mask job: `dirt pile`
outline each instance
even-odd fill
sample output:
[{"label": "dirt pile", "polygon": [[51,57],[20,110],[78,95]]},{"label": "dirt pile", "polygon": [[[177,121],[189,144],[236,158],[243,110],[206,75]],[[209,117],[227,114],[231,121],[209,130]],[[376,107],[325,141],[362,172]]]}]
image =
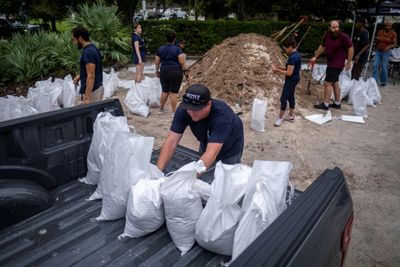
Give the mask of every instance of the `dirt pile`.
[{"label": "dirt pile", "polygon": [[[282,54],[279,45],[270,38],[260,35],[251,33],[249,34],[241,34],[235,37],[227,38],[220,44],[215,46],[196,64],[191,67],[189,83],[202,83],[207,85],[211,89],[213,97],[222,99],[232,105],[240,104],[245,109],[249,109],[255,97],[261,98],[265,98],[277,108],[284,80],[284,75],[278,75],[273,73],[271,67],[272,63],[282,66],[286,64],[286,59]],[[314,96],[317,85],[313,84],[314,90],[311,96],[305,95],[305,91],[309,77],[308,73],[302,73],[302,80],[297,88],[297,101],[308,107],[317,100]],[[189,84],[186,79],[184,86],[184,89]]]}]

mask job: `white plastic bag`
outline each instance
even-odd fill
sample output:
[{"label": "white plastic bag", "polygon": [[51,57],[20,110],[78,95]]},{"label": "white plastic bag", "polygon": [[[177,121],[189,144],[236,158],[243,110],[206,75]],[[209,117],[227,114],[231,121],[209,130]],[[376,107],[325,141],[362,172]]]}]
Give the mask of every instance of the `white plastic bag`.
[{"label": "white plastic bag", "polygon": [[125,216],[127,203],[131,186],[136,184],[141,178],[148,178],[148,172],[154,141],[154,137],[145,137],[126,132],[117,132],[114,137],[113,143],[110,152],[110,156],[104,165],[101,173],[102,187],[102,208],[101,213],[97,220],[114,220],[119,219]]},{"label": "white plastic bag", "polygon": [[160,98],[162,90],[161,87],[160,80],[157,78],[150,78],[146,77],[144,81],[149,83],[148,92],[148,106],[152,108],[161,106],[160,105]]},{"label": "white plastic bag", "polygon": [[103,87],[104,89],[103,100],[106,99],[111,98],[114,94],[117,88],[119,83],[118,72],[115,72],[113,67],[111,70],[110,74],[103,72]]},{"label": "white plastic bag", "polygon": [[88,170],[87,175],[78,181],[88,184],[98,185],[99,181],[100,175],[105,155],[109,152],[114,135],[118,131],[130,132],[128,127],[127,118],[123,116],[113,116],[108,112],[100,112],[97,116],[93,126],[93,135],[88,154],[87,159],[87,166]]},{"label": "white plastic bag", "polygon": [[[156,175],[152,174],[150,179],[141,179],[136,184],[131,187],[127,207],[124,233],[118,238],[129,237],[137,238],[153,232],[155,231],[163,225],[165,221],[164,208],[161,196],[161,185],[165,179],[163,174],[160,170]],[[154,169],[158,168],[151,164],[149,167]]]},{"label": "white plastic bag", "polygon": [[367,95],[373,102],[373,104],[380,104],[381,102],[381,96],[378,85],[377,86],[376,80],[372,77],[371,77],[366,81],[367,85]]},{"label": "white plastic bag", "polygon": [[341,100],[350,94],[350,91],[353,86],[354,86],[354,82],[357,80],[351,80],[350,76],[346,73],[348,72],[342,72],[339,78],[340,94],[340,100]]},{"label": "white plastic bag", "polygon": [[148,92],[147,92],[145,87],[141,86],[140,83],[136,83],[128,92],[124,102],[128,108],[131,113],[139,115],[145,117],[146,117],[150,114],[149,107],[147,106],[148,98]]},{"label": "white plastic bag", "polygon": [[263,161],[255,160],[246,190],[242,208],[245,213],[244,214],[235,233],[232,260],[236,258],[247,246],[257,238],[259,234],[263,231],[286,209],[286,199],[287,187],[289,183],[289,174],[292,168],[291,162],[269,161]]},{"label": "white plastic bag", "polygon": [[250,125],[253,130],[260,132],[265,132],[265,116],[267,108],[267,102],[266,100],[262,100],[255,98],[253,102],[252,110],[251,115],[251,121]]},{"label": "white plastic bag", "polygon": [[228,165],[217,162],[215,170],[214,180],[211,186],[212,190],[212,194],[196,225],[196,240],[199,245],[206,249],[221,255],[232,255],[233,244],[235,231],[238,225],[241,214],[241,208],[238,203],[242,199],[251,171],[251,167],[242,164]]},{"label": "white plastic bag", "polygon": [[74,83],[71,75],[67,75],[64,79],[62,83],[63,87],[62,92],[62,104],[64,108],[71,107],[75,106],[76,98],[76,92]]},{"label": "white plastic bag", "polygon": [[36,88],[29,88],[27,98],[31,100],[34,108],[40,112],[45,112],[60,109],[60,104],[58,103],[62,101],[62,87],[57,84],[51,83],[51,78],[47,79],[49,80],[43,81],[39,81],[35,83]]},{"label": "white plastic bag", "polygon": [[367,118],[367,105],[373,103],[371,99],[367,96],[366,89],[366,83],[361,81],[357,81],[359,82],[356,82],[354,87],[352,88],[350,93],[349,104],[353,105],[353,110],[355,115],[362,116],[363,118]]},{"label": "white plastic bag", "polygon": [[192,162],[185,165],[176,171],[170,176],[166,178],[165,182],[162,184],[161,193],[164,203],[167,227],[173,241],[177,248],[181,251],[181,255],[183,255],[189,251],[194,244],[195,240],[195,225],[203,209],[201,199],[197,191],[193,189],[193,184],[197,178],[197,174],[206,171],[202,161],[197,162]]}]

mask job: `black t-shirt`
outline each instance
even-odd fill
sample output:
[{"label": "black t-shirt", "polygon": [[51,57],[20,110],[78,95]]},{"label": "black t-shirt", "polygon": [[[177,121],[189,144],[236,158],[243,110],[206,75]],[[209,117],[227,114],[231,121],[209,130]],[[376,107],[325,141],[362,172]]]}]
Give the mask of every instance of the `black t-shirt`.
[{"label": "black t-shirt", "polygon": [[192,132],[199,142],[202,150],[205,151],[208,143],[222,143],[223,145],[216,159],[216,161],[222,160],[234,156],[243,151],[244,143],[244,138],[243,125],[241,120],[225,102],[216,99],[212,99],[212,104],[209,116],[201,121],[194,122],[185,109],[183,109],[179,106],[176,111],[170,130],[182,135],[188,125],[190,127]]},{"label": "black t-shirt", "polygon": [[86,71],[86,64],[91,63],[95,64],[96,65],[95,70],[95,77],[94,86],[92,90],[93,91],[99,88],[102,84],[103,79],[102,72],[102,58],[100,52],[95,45],[91,44],[89,44],[83,48],[82,54],[80,60],[80,82],[81,80],[80,94],[84,94],[86,89],[87,72]]},{"label": "black t-shirt", "polygon": [[177,46],[173,44],[162,45],[157,51],[157,55],[160,59],[161,64],[160,68],[160,72],[162,70],[180,70],[183,68],[182,67],[178,60],[178,56],[183,53],[180,47]]},{"label": "black t-shirt", "polygon": [[[357,33],[353,36],[354,56],[354,57],[357,56],[364,46],[369,44],[369,32],[364,27],[361,31],[355,32]],[[367,61],[368,53],[368,49],[366,49],[359,58],[360,63],[361,62],[365,62]]]}]

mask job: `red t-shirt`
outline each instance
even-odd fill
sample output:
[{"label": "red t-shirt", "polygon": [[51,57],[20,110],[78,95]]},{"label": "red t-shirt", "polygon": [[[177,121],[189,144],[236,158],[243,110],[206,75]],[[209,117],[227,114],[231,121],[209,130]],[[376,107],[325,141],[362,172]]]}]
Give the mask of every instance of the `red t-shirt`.
[{"label": "red t-shirt", "polygon": [[339,69],[343,69],[345,64],[345,60],[347,59],[347,52],[349,48],[353,46],[351,39],[345,33],[341,33],[335,38],[332,37],[330,33],[327,33],[323,40],[322,45],[325,49],[326,54],[327,58],[327,66]]},{"label": "red t-shirt", "polygon": [[380,39],[378,40],[376,45],[378,50],[380,51],[384,51],[386,47],[395,43],[397,39],[397,33],[392,30],[390,30],[387,32],[383,29],[378,32],[377,37]]}]

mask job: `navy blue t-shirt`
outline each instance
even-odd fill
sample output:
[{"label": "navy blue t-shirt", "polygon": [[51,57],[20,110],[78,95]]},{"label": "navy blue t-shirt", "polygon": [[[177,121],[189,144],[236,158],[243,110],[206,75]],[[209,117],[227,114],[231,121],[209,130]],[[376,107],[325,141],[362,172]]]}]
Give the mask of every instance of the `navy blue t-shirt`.
[{"label": "navy blue t-shirt", "polygon": [[292,75],[290,76],[285,76],[285,78],[290,80],[298,82],[300,78],[301,62],[301,56],[299,52],[297,51],[294,52],[290,54],[286,63],[286,69],[288,65],[294,65],[294,69]]},{"label": "navy blue t-shirt", "polygon": [[170,130],[179,134],[183,134],[187,126],[190,126],[192,132],[199,142],[200,142],[201,150],[206,151],[207,143],[224,143],[216,159],[216,161],[227,159],[240,153],[243,151],[244,143],[244,138],[243,125],[241,120],[225,102],[216,99],[212,99],[212,104],[209,116],[201,121],[193,122],[187,111],[179,106],[176,111]]},{"label": "navy blue t-shirt", "polygon": [[86,64],[91,63],[95,64],[96,65],[95,70],[95,77],[94,86],[92,90],[92,92],[99,88],[102,84],[103,79],[102,70],[102,58],[100,52],[95,45],[91,44],[89,44],[83,48],[82,54],[80,60],[80,82],[81,80],[80,94],[84,94],[86,89],[87,72],[86,71]]},{"label": "navy blue t-shirt", "polygon": [[135,33],[133,33],[132,36],[132,44],[133,52],[134,56],[138,57],[138,55],[136,55],[136,51],[134,46],[134,42],[138,41],[139,45],[139,49],[141,56],[141,57],[144,62],[145,54],[145,48],[144,41],[142,37]]},{"label": "navy blue t-shirt", "polygon": [[182,67],[178,60],[178,56],[183,53],[180,47],[177,46],[173,44],[162,45],[157,51],[157,55],[160,59],[161,64],[160,69],[161,70],[180,70],[183,68]]}]

